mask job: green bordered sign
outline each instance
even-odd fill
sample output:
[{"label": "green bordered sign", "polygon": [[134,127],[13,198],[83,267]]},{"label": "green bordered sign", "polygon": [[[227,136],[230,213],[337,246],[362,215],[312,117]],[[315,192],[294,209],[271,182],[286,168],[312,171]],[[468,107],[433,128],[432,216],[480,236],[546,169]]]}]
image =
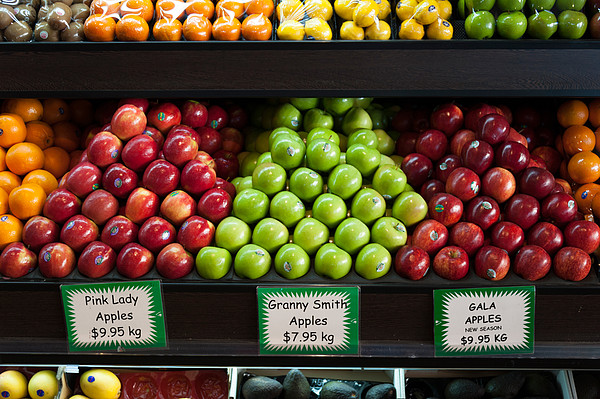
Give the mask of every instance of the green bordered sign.
[{"label": "green bordered sign", "polygon": [[359,287],[257,287],[260,341],[260,354],[358,354],[359,296]]},{"label": "green bordered sign", "polygon": [[534,328],[535,286],[525,287],[496,287],[486,288],[434,290],[434,314],[435,352],[436,356],[452,356],[533,353],[534,349]]},{"label": "green bordered sign", "polygon": [[160,281],[133,281],[127,282],[62,285],[61,290],[66,321],[70,351],[95,351],[118,350],[145,348],[157,348],[166,346],[166,335]]}]

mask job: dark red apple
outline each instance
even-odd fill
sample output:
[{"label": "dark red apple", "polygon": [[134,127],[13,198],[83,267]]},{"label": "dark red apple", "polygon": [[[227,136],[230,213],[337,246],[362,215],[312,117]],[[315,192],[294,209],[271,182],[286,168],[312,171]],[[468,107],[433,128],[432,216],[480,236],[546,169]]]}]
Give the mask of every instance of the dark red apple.
[{"label": "dark red apple", "polygon": [[441,277],[448,280],[459,280],[465,277],[469,270],[469,256],[465,250],[457,246],[448,246],[441,249],[434,257],[432,264],[434,272]]},{"label": "dark red apple", "polygon": [[108,100],[104,101],[97,105],[94,111],[94,120],[100,124],[110,123],[112,117],[114,113],[120,106],[118,100]]},{"label": "dark red apple", "polygon": [[217,176],[222,178],[226,180],[231,180],[238,176],[239,168],[239,162],[237,157],[233,152],[222,150],[220,150],[213,154],[213,158],[215,162]]},{"label": "dark red apple", "polygon": [[435,167],[435,178],[441,181],[445,184],[446,181],[451,172],[462,165],[462,162],[459,156],[451,154],[443,157],[439,160]]},{"label": "dark red apple", "polygon": [[519,179],[519,192],[521,193],[530,195],[540,200],[546,197],[553,189],[555,185],[555,177],[547,170],[535,167],[527,167],[522,173]]},{"label": "dark red apple", "polygon": [[120,100],[119,99],[118,105],[119,107],[123,105],[128,104],[133,105],[141,109],[144,113],[148,112],[150,105],[149,100],[144,98],[125,98]]},{"label": "dark red apple", "polygon": [[440,193],[445,193],[445,184],[439,180],[433,179],[431,180],[427,180],[421,187],[419,192],[420,194],[426,202],[429,202],[434,195]]},{"label": "dark red apple", "polygon": [[505,104],[501,104],[497,106],[499,110],[498,113],[499,114],[505,117],[509,124],[512,124],[513,118],[512,111],[510,107]]},{"label": "dark red apple", "polygon": [[186,100],[181,107],[181,123],[185,125],[189,126],[193,128],[197,128],[205,125],[208,119],[208,113],[207,109],[204,104],[194,100]]},{"label": "dark red apple", "polygon": [[499,203],[503,203],[513,196],[516,190],[516,181],[514,175],[509,170],[499,167],[493,167],[486,172],[481,181],[481,190],[482,194],[492,197]]},{"label": "dark red apple", "polygon": [[[406,107],[398,110],[394,115],[391,120],[391,125],[392,129],[398,132],[403,133],[408,131],[411,129],[412,123],[413,109]],[[414,150],[407,153],[411,153],[415,151]]]},{"label": "dark red apple", "polygon": [[125,141],[137,135],[142,134],[145,129],[147,122],[146,115],[142,109],[130,104],[125,104],[118,108],[113,115],[110,123],[111,125],[111,131],[119,138]]},{"label": "dark red apple", "polygon": [[129,243],[122,248],[118,254],[116,261],[116,266],[118,273],[129,279],[135,279],[143,276],[152,270],[154,263],[154,256],[152,252],[138,243]]},{"label": "dark red apple", "polygon": [[221,107],[217,105],[210,105],[208,108],[208,116],[206,126],[212,127],[214,129],[219,130],[227,126],[229,121],[229,117],[226,111]]},{"label": "dark red apple", "polygon": [[591,269],[591,258],[585,251],[579,248],[567,246],[562,248],[554,255],[553,262],[553,269],[555,274],[560,278],[570,281],[581,281],[588,275]]},{"label": "dark red apple", "polygon": [[114,163],[118,162],[123,148],[123,143],[117,136],[109,132],[103,131],[95,135],[91,140],[88,146],[86,147],[87,151],[88,161],[100,168],[104,168]]},{"label": "dark red apple", "polygon": [[507,251],[509,255],[511,255],[525,244],[525,235],[522,228],[518,225],[512,222],[506,221],[501,221],[494,226],[490,234],[491,244]]},{"label": "dark red apple", "polygon": [[498,204],[493,198],[486,196],[478,196],[471,200],[468,204],[465,210],[465,218],[467,222],[475,223],[485,231],[498,221],[500,216],[500,210]]},{"label": "dark red apple", "polygon": [[195,129],[198,133],[200,138],[199,151],[204,151],[211,155],[222,148],[222,139],[221,134],[217,130],[210,127],[203,126]]},{"label": "dark red apple", "polygon": [[195,263],[194,257],[188,252],[184,248],[180,243],[173,243],[164,247],[160,252],[156,258],[156,268],[159,274],[164,277],[170,279],[178,279],[186,276],[193,270]]},{"label": "dark red apple", "polygon": [[231,103],[226,106],[226,110],[229,117],[229,121],[228,125],[237,129],[243,129],[248,123],[249,116],[247,111],[241,106],[235,103]]},{"label": "dark red apple", "polygon": [[141,245],[147,248],[152,252],[157,253],[167,245],[174,242],[176,238],[176,231],[172,224],[160,217],[155,216],[148,219],[140,228],[138,234],[138,240]]},{"label": "dark red apple", "polygon": [[72,249],[64,243],[54,242],[46,245],[39,250],[38,266],[40,271],[45,278],[63,278],[72,273],[76,266],[76,256]]},{"label": "dark red apple", "polygon": [[142,179],[142,185],[149,190],[162,197],[173,191],[178,187],[180,179],[180,171],[176,166],[165,160],[158,159],[149,164],[144,173]]},{"label": "dark red apple", "polygon": [[149,136],[144,134],[137,135],[129,140],[124,147],[121,157],[123,162],[127,167],[136,172],[141,172],[153,161],[157,158],[159,150],[157,142]]},{"label": "dark red apple", "polygon": [[535,245],[544,249],[548,254],[553,255],[563,246],[563,242],[564,240],[562,231],[554,224],[546,222],[538,222],[529,229],[527,236],[527,243],[531,245]]},{"label": "dark red apple", "polygon": [[100,188],[101,178],[102,180],[102,171],[96,166],[89,162],[81,162],[72,169],[69,173],[65,183],[65,188],[80,198],[83,199],[90,193],[95,190]]},{"label": "dark red apple", "polygon": [[229,151],[235,154],[239,154],[243,149],[244,141],[244,137],[238,129],[228,126],[223,128],[219,132],[222,138],[222,150]]},{"label": "dark red apple", "polygon": [[475,133],[471,130],[465,129],[461,129],[452,136],[450,143],[450,151],[452,154],[461,157],[463,147],[469,143],[475,140]]},{"label": "dark red apple", "polygon": [[[588,23],[590,36],[593,39],[600,39],[600,13],[596,10],[590,18]],[[597,5],[597,2],[593,2],[596,3]]]},{"label": "dark red apple", "polygon": [[193,254],[197,254],[202,248],[210,245],[214,237],[215,227],[211,222],[200,216],[192,216],[184,222],[178,232],[176,241],[182,245],[187,251]]},{"label": "dark red apple", "polygon": [[196,203],[192,197],[186,192],[182,190],[175,190],[166,196],[163,200],[160,206],[160,215],[176,226],[180,226],[184,221],[196,213]]},{"label": "dark red apple", "polygon": [[462,201],[452,194],[444,193],[437,193],[428,202],[428,207],[429,217],[443,224],[444,226],[449,227],[459,222],[463,213],[463,205]]},{"label": "dark red apple", "polygon": [[477,251],[484,245],[484,234],[482,229],[477,224],[466,222],[460,222],[453,226],[449,234],[449,238],[448,243],[454,246],[458,246],[465,250],[470,257],[474,256]]},{"label": "dark red apple", "polygon": [[160,201],[157,195],[148,189],[142,187],[138,187],[130,194],[125,206],[125,216],[133,222],[137,224],[141,224],[149,218],[158,214],[160,205]]},{"label": "dark red apple", "polygon": [[116,263],[116,253],[111,247],[104,243],[99,241],[93,241],[87,245],[79,257],[77,264],[78,271],[83,275],[90,278],[100,278],[111,272],[114,268]]},{"label": "dark red apple", "polygon": [[447,137],[444,132],[434,129],[429,129],[420,134],[417,139],[415,148],[417,153],[423,154],[433,161],[439,160],[446,152],[448,145]]},{"label": "dark red apple", "polygon": [[476,174],[481,175],[492,166],[494,159],[494,150],[490,144],[481,140],[473,140],[468,144],[463,146],[461,156],[462,165],[474,171]]},{"label": "dark red apple", "polygon": [[575,219],[577,212],[577,204],[573,197],[565,193],[554,193],[549,195],[542,201],[541,208],[541,213],[544,218],[552,221],[560,225],[567,223]]},{"label": "dark red apple", "polygon": [[412,153],[416,153],[416,142],[419,135],[418,133],[409,131],[402,131],[396,141],[396,148],[395,153],[399,155],[404,157]]},{"label": "dark red apple", "polygon": [[529,195],[523,194],[515,194],[506,204],[504,210],[505,220],[513,222],[517,224],[525,231],[527,230],[537,222],[540,216],[540,205],[537,199]]},{"label": "dark red apple", "polygon": [[150,137],[154,140],[155,140],[158,145],[159,148],[162,148],[165,139],[163,134],[157,129],[151,126],[146,126],[146,128],[142,134],[146,135]]},{"label": "dark red apple", "polygon": [[547,170],[548,168],[543,159],[539,157],[534,155],[530,155],[530,159],[528,164],[527,167],[536,167],[541,168]]},{"label": "dark red apple", "polygon": [[229,181],[223,179],[219,177],[217,177],[215,183],[214,188],[219,188],[224,190],[229,194],[232,199],[234,199],[236,195],[236,190],[234,185]]},{"label": "dark red apple", "polygon": [[569,223],[565,228],[563,232],[564,233],[565,245],[579,248],[590,254],[596,250],[600,244],[600,227],[594,222],[583,220],[577,220]]},{"label": "dark red apple", "polygon": [[446,192],[454,195],[464,202],[468,201],[475,197],[479,192],[481,184],[479,177],[474,171],[465,167],[459,167],[450,174],[446,182]]},{"label": "dark red apple", "polygon": [[52,191],[48,196],[46,200],[42,211],[43,215],[55,222],[55,223],[62,224],[71,217],[79,213],[81,209],[81,200],[71,192],[65,188],[59,188]]},{"label": "dark red apple", "polygon": [[433,129],[441,130],[449,137],[455,133],[463,126],[464,120],[464,116],[462,111],[456,104],[450,103],[446,103],[435,108],[430,117],[430,124]]},{"label": "dark red apple", "polygon": [[105,190],[96,190],[86,197],[82,205],[81,213],[98,225],[103,225],[111,218],[118,214],[119,202],[112,194]]},{"label": "dark red apple", "polygon": [[514,173],[519,173],[528,166],[530,158],[529,150],[526,147],[519,143],[514,141],[506,141],[498,146],[495,153],[495,162],[497,166],[507,169]]},{"label": "dark red apple", "polygon": [[523,127],[527,126],[533,128],[537,128],[541,123],[541,116],[539,112],[533,107],[528,105],[521,105],[515,109],[514,116],[514,124],[519,127]]},{"label": "dark red apple", "polygon": [[122,199],[127,198],[130,193],[137,187],[138,181],[138,177],[136,173],[121,163],[117,163],[108,167],[105,171],[102,177],[102,187],[116,197]]},{"label": "dark red apple", "polygon": [[481,103],[476,105],[468,110],[465,115],[465,127],[470,130],[474,131],[477,130],[478,126],[479,119],[486,115],[491,114],[497,114],[499,110],[496,106]]},{"label": "dark red apple", "polygon": [[528,245],[522,247],[515,256],[513,263],[513,269],[516,274],[524,279],[531,281],[536,281],[546,276],[550,270],[552,265],[552,261],[550,256],[541,246],[528,244]]},{"label": "dark red apple", "polygon": [[60,241],[66,244],[77,253],[81,252],[88,244],[98,239],[99,235],[98,227],[94,222],[82,215],[75,215],[66,222],[63,226],[60,233]]},{"label": "dark red apple", "polygon": [[539,146],[534,149],[530,154],[537,157],[539,157],[544,160],[549,172],[554,175],[558,173],[562,159],[562,157],[558,151],[554,148],[550,146]]},{"label": "dark red apple", "polygon": [[198,144],[190,134],[178,133],[170,133],[167,136],[162,149],[165,159],[167,160],[179,168],[182,168],[185,164],[196,156],[198,149]]},{"label": "dark red apple", "polygon": [[182,134],[188,136],[189,136],[196,142],[199,147],[200,143],[200,137],[197,131],[189,126],[180,124],[180,125],[173,126],[169,131],[167,136],[168,138],[168,135],[175,135]]},{"label": "dark red apple", "polygon": [[412,237],[412,244],[425,250],[431,256],[435,255],[441,248],[445,246],[448,240],[448,232],[447,227],[435,220],[431,219],[426,219],[428,220],[421,221],[414,229]]},{"label": "dark red apple", "polygon": [[57,223],[56,223],[50,219],[43,216],[34,216],[25,223],[22,233],[22,242],[35,253],[39,252],[41,248],[47,244],[58,241],[60,232],[60,228]]},{"label": "dark red apple", "polygon": [[119,215],[108,220],[103,229],[100,236],[101,241],[107,244],[117,252],[121,250],[126,244],[136,241],[139,229],[137,225],[124,216]]},{"label": "dark red apple", "polygon": [[425,131],[430,128],[429,117],[431,112],[429,108],[430,107],[422,106],[413,111],[412,115],[411,126],[411,130],[416,131],[419,133],[423,133]]},{"label": "dark red apple", "polygon": [[521,144],[525,147],[528,148],[528,143],[526,138],[518,132],[515,129],[511,128],[509,134],[505,140],[506,141],[512,141],[517,142]]},{"label": "dark red apple", "polygon": [[556,178],[555,181],[555,183],[560,185],[563,189],[562,191],[566,193],[567,194],[572,195],[573,193],[570,183],[566,180],[561,178]]},{"label": "dark red apple", "polygon": [[433,172],[433,163],[429,158],[424,155],[417,153],[412,153],[405,156],[401,164],[401,168],[406,175],[408,183],[415,189],[419,188],[424,182],[430,178]]},{"label": "dark red apple", "polygon": [[414,281],[419,280],[424,277],[428,270],[430,265],[430,258],[428,253],[421,248],[410,245],[405,245],[398,250],[394,259],[394,266],[395,270],[400,276]]},{"label": "dark red apple", "polygon": [[35,253],[29,249],[21,242],[14,242],[9,244],[5,247],[0,255],[0,274],[6,278],[19,278],[25,276],[36,268],[37,264],[37,257]]},{"label": "dark red apple", "polygon": [[510,124],[504,116],[496,113],[491,113],[479,118],[476,133],[476,138],[485,141],[491,145],[495,145],[501,143],[509,136]]},{"label": "dark red apple", "polygon": [[181,123],[181,113],[177,106],[172,103],[167,102],[158,104],[150,108],[147,117],[148,123],[157,128],[161,133],[166,134],[172,127]]},{"label": "dark red apple", "polygon": [[220,188],[212,188],[204,193],[197,203],[197,214],[211,221],[212,223],[217,224],[223,219],[230,216],[233,205],[233,199],[226,191]]},{"label": "dark red apple", "polygon": [[188,193],[192,195],[200,195],[214,186],[216,179],[216,172],[205,163],[198,160],[190,160],[184,167],[181,172],[180,181],[181,187]]},{"label": "dark red apple", "polygon": [[486,245],[479,249],[475,257],[475,273],[480,277],[488,280],[495,281],[501,280],[505,278],[510,268],[510,258],[507,252],[503,249],[490,245]]}]

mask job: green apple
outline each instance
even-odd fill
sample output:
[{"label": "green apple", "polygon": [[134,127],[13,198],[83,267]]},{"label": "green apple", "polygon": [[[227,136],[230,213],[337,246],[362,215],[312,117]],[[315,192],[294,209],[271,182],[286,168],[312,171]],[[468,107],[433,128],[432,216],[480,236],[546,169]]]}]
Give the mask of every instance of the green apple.
[{"label": "green apple", "polygon": [[304,218],[298,222],[294,230],[292,241],[304,249],[311,256],[315,254],[319,248],[329,240],[329,230],[326,225],[314,218]]},{"label": "green apple", "polygon": [[325,110],[335,116],[340,116],[345,114],[349,110],[353,107],[354,100],[351,98],[323,98],[323,105]]},{"label": "green apple", "polygon": [[392,208],[392,216],[399,220],[407,226],[412,226],[424,219],[427,215],[428,210],[427,203],[420,194],[413,191],[407,191],[406,190],[398,196],[394,202]]},{"label": "green apple", "polygon": [[544,10],[550,10],[554,7],[555,3],[555,0],[527,0],[527,4],[532,13],[539,12],[540,12]]},{"label": "green apple", "polygon": [[274,260],[275,271],[281,276],[288,279],[296,279],[305,275],[310,270],[310,257],[299,245],[292,243],[287,243],[278,250]]},{"label": "green apple", "polygon": [[357,107],[353,107],[345,114],[342,123],[342,130],[344,134],[348,136],[356,130],[361,129],[372,129],[373,125],[370,117],[368,113],[365,109]]},{"label": "green apple", "polygon": [[309,143],[316,139],[325,139],[333,142],[338,145],[340,144],[340,138],[338,134],[329,128],[321,127],[315,127],[309,131],[308,135],[305,142]]},{"label": "green apple", "polygon": [[372,180],[372,187],[387,200],[393,200],[404,191],[407,181],[406,175],[399,166],[393,165],[381,165],[374,174]]},{"label": "green apple", "polygon": [[497,0],[496,5],[497,9],[504,12],[505,11],[520,11],[524,8],[525,2],[525,0]]},{"label": "green apple", "polygon": [[395,141],[385,130],[381,129],[375,129],[374,132],[377,136],[378,142],[377,149],[382,155],[386,155],[390,156],[394,154],[396,145],[395,146]]},{"label": "green apple", "polygon": [[353,198],[351,204],[351,216],[360,220],[368,226],[372,224],[376,220],[384,215],[386,211],[386,203],[384,198],[375,190],[371,188],[362,188]]},{"label": "green apple", "polygon": [[270,131],[268,138],[268,143],[269,149],[271,148],[275,140],[280,136],[286,136],[294,138],[299,139],[299,133],[286,127],[279,127]]},{"label": "green apple", "polygon": [[269,149],[269,139],[271,132],[270,130],[266,130],[257,135],[255,146],[255,152],[262,154],[268,151]]},{"label": "green apple", "polygon": [[356,258],[354,267],[357,274],[366,279],[373,280],[385,276],[391,268],[392,261],[392,257],[389,251],[383,246],[377,243],[370,243],[361,249]]},{"label": "green apple", "polygon": [[546,40],[553,36],[557,32],[558,28],[558,24],[556,16],[552,12],[547,10],[544,10],[533,14],[529,16],[528,21],[527,33],[531,38]]},{"label": "green apple", "polygon": [[348,138],[347,146],[351,146],[355,144],[362,144],[370,148],[377,149],[378,145],[378,138],[376,134],[373,130],[367,129],[359,129],[352,132]]},{"label": "green apple", "polygon": [[577,11],[581,11],[582,9],[585,5],[586,1],[584,0],[556,0],[556,8],[560,11],[568,10]]},{"label": "green apple", "polygon": [[315,272],[319,275],[328,278],[336,280],[346,276],[352,270],[352,256],[345,251],[332,243],[327,243],[319,249],[315,256],[314,262]]},{"label": "green apple", "polygon": [[523,13],[519,11],[513,11],[509,12],[505,12],[499,15],[496,22],[496,28],[499,35],[503,38],[513,40],[520,39],[525,33],[527,29],[527,19]]},{"label": "green apple", "polygon": [[241,248],[237,253],[234,260],[234,270],[239,277],[250,279],[257,279],[265,275],[270,270],[271,264],[271,257],[268,251],[258,245],[252,244],[247,244]]},{"label": "green apple", "polygon": [[202,278],[215,280],[224,277],[230,270],[232,262],[232,257],[230,252],[226,249],[212,246],[208,246],[201,248],[196,257],[195,263],[197,272]]},{"label": "green apple", "polygon": [[279,135],[274,140],[270,148],[270,151],[273,162],[277,163],[287,170],[293,169],[299,167],[304,161],[306,147],[303,141],[297,137],[294,137],[290,135]]},{"label": "green apple", "polygon": [[267,163],[273,163],[272,156],[269,150],[265,152],[261,153],[259,157],[257,159],[257,165]]},{"label": "green apple", "polygon": [[362,176],[359,170],[354,166],[347,164],[340,164],[331,171],[329,175],[327,185],[328,191],[341,197],[342,199],[347,200],[351,198],[362,186]]},{"label": "green apple", "polygon": [[302,201],[293,193],[289,191],[283,191],[276,194],[272,199],[270,203],[269,214],[272,217],[278,220],[285,225],[288,229],[294,227],[301,219],[305,217],[306,210]]},{"label": "green apple", "polygon": [[246,176],[244,177],[237,177],[232,180],[232,184],[233,184],[236,190],[236,195],[242,191],[249,188],[252,188],[252,176]]},{"label": "green apple", "polygon": [[215,233],[215,245],[232,253],[235,253],[243,246],[250,243],[252,232],[248,224],[238,218],[233,216],[229,216],[221,221],[217,226]]},{"label": "green apple", "polygon": [[334,120],[332,115],[326,111],[322,110],[318,108],[313,108],[306,112],[303,118],[303,129],[309,132],[315,128],[325,128],[332,129],[334,126]]},{"label": "green apple", "polygon": [[259,221],[253,229],[252,238],[252,243],[260,246],[267,250],[271,254],[275,254],[279,248],[288,242],[289,238],[289,232],[286,226],[275,218],[268,217]]},{"label": "green apple", "polygon": [[373,125],[373,129],[387,129],[389,124],[389,119],[386,114],[385,110],[382,105],[376,104],[372,104],[366,109],[371,118]]},{"label": "green apple", "polygon": [[290,103],[295,106],[298,110],[303,111],[305,111],[316,108],[319,104],[320,99],[318,98],[301,98],[295,97],[289,99]]},{"label": "green apple", "polygon": [[460,19],[465,19],[468,14],[466,8],[465,0],[458,0],[457,6],[457,10],[459,18]]},{"label": "green apple", "polygon": [[244,137],[244,150],[251,152],[256,152],[256,141],[259,134],[263,133],[264,129],[251,126],[246,126],[243,131]]},{"label": "green apple", "polygon": [[277,107],[273,115],[272,122],[272,128],[282,127],[286,127],[295,131],[300,130],[302,123],[302,113],[295,107],[289,103],[284,103]]},{"label": "green apple", "polygon": [[339,146],[333,142],[325,139],[314,139],[308,143],[306,150],[306,159],[307,167],[320,172],[328,172],[338,165],[341,151]]},{"label": "green apple", "polygon": [[369,243],[370,239],[370,231],[367,225],[355,217],[350,217],[341,222],[334,233],[334,243],[341,248],[350,254],[354,255],[359,252],[362,247]]},{"label": "green apple", "polygon": [[263,192],[254,188],[250,188],[242,191],[234,197],[232,212],[234,216],[249,224],[252,224],[263,218],[267,215],[269,207],[269,197]]},{"label": "green apple", "polygon": [[308,202],[313,202],[319,195],[323,193],[323,180],[320,174],[313,170],[305,167],[300,167],[293,172],[289,180],[289,190],[297,196],[303,201]]},{"label": "green apple", "polygon": [[488,11],[476,11],[467,16],[465,23],[465,31],[468,37],[472,39],[479,39],[479,40],[492,38],[495,30],[495,20],[493,14]]},{"label": "green apple", "polygon": [[345,201],[335,194],[326,193],[321,195],[313,202],[312,213],[312,217],[322,222],[330,229],[334,229],[347,217],[347,207]]},{"label": "green apple", "polygon": [[382,154],[380,157],[380,167],[383,166],[396,166],[396,162],[390,157]]},{"label": "green apple", "polygon": [[397,166],[401,166],[402,162],[404,158],[405,157],[403,157],[399,155],[393,155],[389,157],[394,161],[394,162]]},{"label": "green apple", "polygon": [[249,152],[240,163],[239,172],[241,177],[251,176],[253,171],[257,164],[258,159],[261,154],[257,152]]},{"label": "green apple", "polygon": [[277,163],[269,162],[257,165],[252,174],[252,183],[254,188],[263,192],[271,197],[285,188],[287,177],[285,169]]},{"label": "green apple", "polygon": [[384,216],[376,221],[371,228],[371,241],[383,245],[389,252],[396,252],[401,247],[405,245],[407,241],[407,232],[406,228],[402,222],[395,218],[387,216]]},{"label": "green apple", "polygon": [[495,4],[495,0],[465,0],[465,6],[468,12],[487,11],[491,11]]},{"label": "green apple", "polygon": [[587,19],[584,13],[577,11],[567,10],[561,12],[558,17],[558,33],[561,38],[570,39],[572,40],[581,38],[584,35],[587,28]]},{"label": "green apple", "polygon": [[359,107],[365,109],[367,109],[371,104],[374,99],[373,97],[359,97],[357,98],[353,98],[353,106],[355,107]]},{"label": "green apple", "polygon": [[354,144],[347,149],[346,154],[346,163],[356,167],[360,172],[363,177],[369,177],[376,171],[380,164],[381,159],[381,155],[377,149],[368,147],[362,144]]}]

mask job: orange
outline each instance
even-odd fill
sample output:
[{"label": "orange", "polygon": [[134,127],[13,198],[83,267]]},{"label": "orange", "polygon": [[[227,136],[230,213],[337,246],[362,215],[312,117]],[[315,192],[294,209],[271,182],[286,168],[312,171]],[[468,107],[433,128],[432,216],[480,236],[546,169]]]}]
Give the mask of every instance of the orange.
[{"label": "orange", "polygon": [[98,42],[109,42],[115,40],[115,35],[116,23],[114,19],[100,14],[94,14],[87,18],[84,24],[84,33],[86,38],[91,41]]},{"label": "orange", "polygon": [[600,127],[596,129],[594,133],[596,142],[595,149],[597,152],[600,151]]},{"label": "orange", "polygon": [[26,135],[26,126],[22,118],[15,114],[5,113],[0,115],[0,146],[4,148],[8,148],[14,144],[25,141]]},{"label": "orange", "polygon": [[23,226],[22,222],[14,216],[9,214],[5,214],[0,216],[0,250],[4,249],[8,244],[15,242],[21,241]]},{"label": "orange", "polygon": [[564,157],[565,154],[562,139],[562,137],[559,133],[555,138],[555,149]]},{"label": "orange", "polygon": [[405,40],[421,40],[425,34],[423,25],[419,24],[416,20],[411,18],[411,19],[404,20],[401,24],[399,32],[399,38]]},{"label": "orange", "polygon": [[576,191],[574,197],[577,203],[578,209],[584,213],[592,213],[592,200],[600,190],[600,185],[595,183],[589,183],[580,186]]},{"label": "orange", "polygon": [[36,144],[42,149],[46,149],[54,144],[54,133],[52,127],[45,122],[41,121],[31,121],[26,124],[27,133],[25,141]]},{"label": "orange", "polygon": [[40,169],[38,169],[28,173],[22,180],[22,184],[33,183],[38,185],[42,187],[47,195],[48,195],[54,190],[58,187],[58,181],[55,176],[48,171]]},{"label": "orange", "polygon": [[159,18],[176,19],[180,19],[184,16],[186,5],[183,1],[179,0],[158,0],[155,5],[156,11],[156,18],[161,19]]},{"label": "orange", "polygon": [[594,132],[586,126],[576,125],[572,125],[565,130],[562,136],[562,142],[565,153],[567,156],[571,156],[578,152],[585,151],[591,151],[595,148],[596,142],[596,138]]},{"label": "orange", "polygon": [[120,1],[116,0],[92,0],[90,7],[90,15],[98,14],[104,16],[116,18],[119,16]]},{"label": "orange", "polygon": [[0,171],[2,171],[6,170],[6,161],[5,163],[6,150],[4,150],[1,146],[0,149]]},{"label": "orange", "polygon": [[584,125],[588,119],[589,113],[588,108],[584,102],[580,100],[570,100],[562,103],[559,107],[557,111],[557,119],[560,125],[565,128],[574,125]]},{"label": "orange", "polygon": [[76,150],[79,146],[80,141],[79,134],[79,130],[76,125],[71,122],[60,122],[52,126],[54,133],[54,145],[62,148],[69,152]]},{"label": "orange", "polygon": [[252,14],[245,18],[241,26],[241,32],[244,39],[249,40],[255,40],[259,41],[270,40],[272,33],[272,25],[268,17],[262,14]]},{"label": "orange", "polygon": [[215,4],[210,0],[191,0],[186,3],[186,11],[187,15],[199,14],[209,19],[209,20],[213,18],[215,10]]},{"label": "orange", "polygon": [[273,0],[250,0],[245,3],[245,11],[247,15],[256,14],[262,14],[268,18],[273,14],[274,8],[274,4]]},{"label": "orange", "polygon": [[10,212],[16,217],[22,220],[26,220],[30,218],[41,214],[46,198],[46,194],[43,188],[37,184],[31,183],[27,183],[13,189],[9,195],[8,200]]},{"label": "orange", "polygon": [[41,148],[32,143],[17,143],[9,148],[6,154],[6,164],[8,169],[12,172],[18,175],[24,175],[35,169],[42,169],[44,162],[44,154]]},{"label": "orange", "polygon": [[25,99],[18,98],[14,99],[9,99],[4,101],[3,105],[2,112],[17,114],[22,118],[25,123],[30,121],[42,119],[43,108],[42,103],[37,99]]},{"label": "orange", "polygon": [[212,25],[208,18],[202,15],[198,14],[192,14],[187,17],[183,24],[183,35],[186,40],[193,41],[205,41],[211,38],[212,29]]},{"label": "orange", "polygon": [[600,158],[594,153],[590,151],[582,151],[572,156],[568,162],[567,169],[569,176],[575,183],[582,184],[590,183],[594,182],[600,178]]},{"label": "orange", "polygon": [[154,16],[154,6],[151,0],[124,0],[121,4],[120,9],[120,13],[121,17],[128,15],[137,15],[143,18],[146,22],[150,22]]},{"label": "orange", "polygon": [[69,106],[65,101],[61,99],[52,98],[43,100],[43,105],[44,109],[43,113],[42,120],[43,121],[51,125],[56,123],[70,120],[70,110]]},{"label": "orange", "polygon": [[182,32],[182,23],[177,19],[167,19],[163,18],[155,22],[152,30],[154,39],[160,41],[177,41],[181,40]]},{"label": "orange", "polygon": [[147,22],[142,17],[135,15],[127,15],[117,22],[115,31],[117,39],[121,41],[146,41],[149,36],[149,27]]},{"label": "orange", "polygon": [[591,101],[588,105],[589,115],[589,121],[591,125],[595,128],[596,128],[600,127],[600,97],[599,99],[595,99]]},{"label": "orange", "polygon": [[44,164],[43,169],[51,173],[56,179],[60,179],[69,169],[70,159],[69,153],[62,148],[54,146],[43,150],[44,154]]},{"label": "orange", "polygon": [[21,178],[15,174],[9,171],[2,171],[0,174],[0,188],[9,193],[15,188],[21,184]]},{"label": "orange", "polygon": [[236,18],[223,17],[219,17],[213,24],[212,29],[212,35],[216,40],[231,41],[239,40],[241,33],[241,25],[240,21]]},{"label": "orange", "polygon": [[8,195],[4,189],[0,189],[0,214],[5,214],[9,211],[8,202]]},{"label": "orange", "polygon": [[69,106],[71,113],[71,119],[70,121],[81,127],[84,127],[92,124],[94,120],[93,121],[94,107],[92,102],[86,99],[76,99],[69,102]]},{"label": "orange", "polygon": [[215,10],[217,17],[228,17],[229,19],[234,18],[240,18],[244,13],[244,2],[240,0],[219,0],[215,6]]}]

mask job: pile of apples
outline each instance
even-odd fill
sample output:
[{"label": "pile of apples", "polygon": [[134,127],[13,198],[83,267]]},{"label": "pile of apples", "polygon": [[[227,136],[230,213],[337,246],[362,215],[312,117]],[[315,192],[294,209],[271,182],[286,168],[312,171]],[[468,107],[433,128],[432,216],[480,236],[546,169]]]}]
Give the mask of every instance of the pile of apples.
[{"label": "pile of apples", "polygon": [[99,278],[116,269],[122,276],[133,279],[145,275],[155,267],[161,276],[173,279],[185,276],[193,269],[196,253],[212,242],[216,224],[229,215],[236,189],[228,181],[238,175],[237,155],[244,144],[240,130],[248,120],[244,109],[233,105],[226,110],[219,106],[187,101],[179,107],[172,103],[159,103],[151,107],[146,99],[127,99],[114,113],[110,122],[92,136],[79,162],[63,177],[58,188],[49,194],[43,209],[43,215],[32,218],[24,225],[22,242],[9,244],[0,255],[1,273],[6,277],[15,278],[27,274],[38,265],[42,275],[48,278],[65,278],[76,269],[87,278]]},{"label": "pile of apples", "polygon": [[[520,277],[532,281],[545,277],[551,270],[562,279],[576,281],[584,279],[591,270],[591,255],[600,245],[600,229],[596,223],[585,219],[578,209],[568,181],[554,177],[562,160],[559,152],[552,148],[554,130],[540,125],[540,115],[527,106],[516,110],[514,125],[521,133],[511,126],[513,115],[509,108],[477,103],[465,112],[454,103],[438,106],[429,117],[420,115],[421,125],[410,119],[406,111],[399,111],[393,121],[395,128],[404,132],[397,141],[397,152],[403,156],[402,167],[410,184],[427,201],[428,219],[420,222],[412,232],[411,243],[398,251],[395,261],[396,270],[401,275],[414,280],[422,278],[431,265],[436,274],[450,280],[457,280],[466,276],[470,268],[481,278],[495,281],[503,279],[511,269]],[[407,131],[414,128],[421,129],[420,133]]]}]

